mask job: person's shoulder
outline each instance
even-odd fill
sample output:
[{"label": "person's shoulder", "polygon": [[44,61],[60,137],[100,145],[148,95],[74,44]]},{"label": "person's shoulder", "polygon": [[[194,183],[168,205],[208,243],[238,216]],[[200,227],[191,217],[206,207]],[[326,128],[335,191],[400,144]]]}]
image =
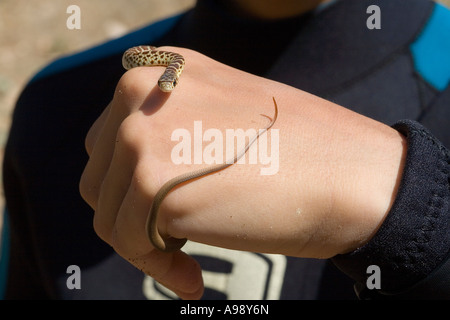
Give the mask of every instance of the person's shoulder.
[{"label": "person's shoulder", "polygon": [[415,40],[411,45],[411,51],[416,69],[426,82],[439,91],[442,91],[447,88],[450,81],[450,10],[441,4],[435,3],[429,17]]},{"label": "person's shoulder", "polygon": [[371,61],[377,63],[384,59],[406,52],[412,57],[414,71],[432,88],[437,91],[444,91],[448,86],[450,79],[450,9],[439,3],[429,0],[408,0],[408,5],[402,0],[347,0],[334,2],[324,11],[322,20],[327,22],[330,33],[339,34],[339,38],[345,48],[350,48],[359,55],[363,54],[367,63]]}]

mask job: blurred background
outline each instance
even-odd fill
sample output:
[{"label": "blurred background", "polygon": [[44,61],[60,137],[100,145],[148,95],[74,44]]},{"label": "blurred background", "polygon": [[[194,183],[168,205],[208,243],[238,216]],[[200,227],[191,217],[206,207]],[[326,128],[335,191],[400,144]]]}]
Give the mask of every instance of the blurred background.
[{"label": "blurred background", "polygon": [[[130,31],[146,25],[152,22],[188,9],[195,4],[195,0],[48,0],[0,0],[0,161],[2,161],[4,147],[8,134],[11,116],[15,102],[20,92],[31,76],[46,64],[59,56],[88,48],[99,43],[122,35]],[[66,22],[70,14],[66,13],[67,8],[73,4],[79,5],[81,12],[81,30],[69,30],[66,26]],[[3,220],[1,214],[4,202],[2,185],[0,183],[0,233]],[[450,0],[439,0],[443,3],[450,7]]]},{"label": "blurred background", "polygon": [[[85,49],[110,39],[118,37],[155,21],[178,13],[190,8],[195,4],[195,0],[50,0],[0,0],[0,161],[2,161],[4,148],[8,135],[11,117],[14,106],[19,94],[28,81],[38,70],[57,57]],[[70,14],[66,13],[67,8],[73,4],[79,5],[81,12],[81,30],[69,30],[65,24]],[[0,235],[3,220],[2,215],[4,201],[2,184],[0,184]]]}]

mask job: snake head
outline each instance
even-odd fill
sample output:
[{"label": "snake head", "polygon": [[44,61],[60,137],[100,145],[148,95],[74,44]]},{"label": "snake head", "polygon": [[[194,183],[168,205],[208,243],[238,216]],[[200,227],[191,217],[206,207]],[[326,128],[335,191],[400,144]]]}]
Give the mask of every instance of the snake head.
[{"label": "snake head", "polygon": [[166,92],[171,92],[175,87],[178,83],[178,79],[176,79],[171,81],[165,80],[161,80],[161,78],[158,82],[158,85],[161,90],[161,91]]}]

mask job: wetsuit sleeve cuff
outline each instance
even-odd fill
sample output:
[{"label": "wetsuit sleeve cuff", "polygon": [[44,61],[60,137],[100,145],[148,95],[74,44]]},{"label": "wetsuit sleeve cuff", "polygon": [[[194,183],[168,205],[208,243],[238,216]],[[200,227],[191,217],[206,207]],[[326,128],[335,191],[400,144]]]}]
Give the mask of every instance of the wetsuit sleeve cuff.
[{"label": "wetsuit sleeve cuff", "polygon": [[[332,260],[338,268],[356,281],[355,290],[360,298],[450,298],[450,264],[449,260],[450,240],[450,211],[449,207],[450,193],[450,153],[432,134],[419,123],[404,119],[392,126],[406,137],[408,146],[404,170],[395,201],[383,224],[371,240],[364,246],[348,254],[334,256]],[[368,268],[374,265],[376,269]]]}]

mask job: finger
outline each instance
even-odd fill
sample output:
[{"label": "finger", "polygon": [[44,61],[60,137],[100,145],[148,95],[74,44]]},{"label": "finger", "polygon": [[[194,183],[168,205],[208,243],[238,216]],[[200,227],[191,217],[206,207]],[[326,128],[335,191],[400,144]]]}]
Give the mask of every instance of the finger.
[{"label": "finger", "polygon": [[197,262],[191,257],[180,251],[173,253],[166,253],[160,252],[154,249],[146,235],[145,228],[145,223],[150,209],[151,203],[149,199],[154,192],[151,190],[155,184],[150,181],[150,176],[144,174],[140,177],[134,176],[127,193],[123,201],[114,224],[111,244],[116,252],[138,268],[174,292],[179,296],[185,299],[196,299],[200,298],[203,292],[203,282],[201,274],[201,269]]},{"label": "finger", "polygon": [[94,222],[94,229],[99,237],[106,242],[111,244],[112,231],[114,226],[119,209],[126,204],[123,204],[123,200],[129,188],[132,179],[135,163],[134,156],[129,153],[125,143],[119,138],[119,142],[117,143],[111,163],[103,180],[102,186],[99,193],[97,205],[95,209]]},{"label": "finger", "polygon": [[[103,207],[101,213],[96,213],[95,218],[96,222],[95,225],[100,224],[101,226],[96,228],[96,232],[100,232],[97,228],[104,228],[105,225],[109,225],[109,230],[114,230],[114,236],[112,233],[110,239],[105,240],[113,246],[115,250],[122,255],[130,257],[141,256],[154,249],[150,244],[149,240],[146,235],[145,226],[146,220],[150,209],[152,198],[155,193],[151,191],[152,185],[152,177],[145,174],[141,176],[134,175],[128,182],[128,188],[126,194],[117,195],[117,188],[114,187],[112,182],[110,189],[110,198],[107,206]],[[120,240],[113,243],[112,236],[116,237],[115,240]],[[120,201],[113,198],[115,197],[120,198]],[[115,214],[109,213],[114,210]],[[111,207],[116,204],[115,208]],[[104,237],[107,238],[108,234]]]},{"label": "finger", "polygon": [[[134,229],[130,229],[130,236],[129,240],[134,243],[133,235],[139,232],[138,226],[143,227],[146,215],[154,193],[152,186],[156,186],[155,179],[151,176],[155,170],[149,170],[154,166],[149,166],[149,162],[146,158],[141,146],[148,146],[151,142],[150,136],[147,132],[150,127],[147,117],[141,113],[134,113],[128,117],[122,122],[117,135],[114,153],[109,167],[103,181],[94,218],[94,228],[98,235],[106,242],[111,243],[111,232],[116,223],[116,217],[119,213],[125,220],[129,218],[133,219],[138,216],[143,220],[140,224],[133,224]],[[142,253],[150,251],[148,247]],[[139,215],[136,213],[143,213]]]},{"label": "finger", "polygon": [[180,251],[172,253],[164,253],[154,249],[147,238],[145,231],[145,222],[151,205],[145,191],[148,188],[141,186],[148,183],[133,179],[133,183],[130,186],[129,191],[125,197],[115,222],[112,240],[111,244],[115,251],[139,269],[153,278],[182,298],[187,299],[196,299],[200,298],[203,292],[203,282],[201,274],[201,269],[197,262],[191,257]]},{"label": "finger", "polygon": [[85,147],[88,154],[90,156],[97,140],[103,127],[104,127],[107,118],[111,108],[111,102],[103,111],[101,115],[99,117],[94,123],[89,130],[86,137],[85,142]]},{"label": "finger", "polygon": [[109,110],[104,112],[99,120],[94,126],[93,131],[89,133],[88,141],[86,143],[90,153],[90,157],[80,181],[80,192],[85,201],[96,211],[100,191],[103,180],[110,165],[116,142],[116,138],[119,127],[125,118],[139,109],[148,93],[148,88],[139,83],[144,81],[143,72],[138,73],[132,69],[123,76],[119,82],[113,99],[109,106]]},{"label": "finger", "polygon": [[[204,290],[204,286],[202,277],[201,268],[197,261],[190,256],[181,251],[173,252],[171,262],[167,269],[163,269],[160,277],[157,273],[154,276],[155,280],[162,284],[177,294],[180,298],[188,300],[200,299]],[[144,272],[148,273],[149,269],[144,269]]]},{"label": "finger", "polygon": [[83,173],[80,182],[80,192],[85,201],[95,210],[97,209],[98,200],[101,187],[105,176],[110,164],[115,145],[115,139],[117,132],[117,127],[120,125],[121,119],[115,116],[114,112],[109,112],[105,123],[96,136],[95,147],[90,152],[90,156]]},{"label": "finger", "polygon": [[197,261],[182,251],[178,251],[171,253],[165,253],[157,250],[153,250],[144,256],[134,257],[130,257],[122,256],[137,268],[177,294],[181,299],[200,299],[204,290],[201,268]]}]

